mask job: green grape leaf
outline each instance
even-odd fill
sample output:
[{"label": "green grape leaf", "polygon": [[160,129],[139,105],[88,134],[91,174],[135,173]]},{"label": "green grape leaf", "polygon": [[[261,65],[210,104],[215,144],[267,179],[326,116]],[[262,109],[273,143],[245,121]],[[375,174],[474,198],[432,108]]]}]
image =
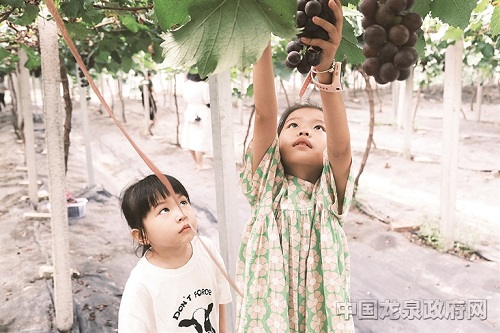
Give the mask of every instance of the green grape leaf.
[{"label": "green grape leaf", "polygon": [[196,66],[202,76],[219,73],[234,67],[243,68],[255,63],[260,56],[270,40],[272,33],[282,38],[292,39],[296,33],[294,18],[296,11],[296,1],[288,1],[284,2],[272,0],[251,1],[221,0],[205,0],[201,3],[195,0],[183,1],[162,0],[155,2],[155,14],[161,27],[167,31],[161,35],[164,40],[162,44],[165,67],[184,67]]},{"label": "green grape leaf", "polygon": [[462,39],[464,35],[463,31],[460,29],[450,26],[446,31],[443,36],[442,39],[443,40],[451,42],[455,42]]},{"label": "green grape leaf", "polygon": [[115,49],[119,48],[119,45],[117,45],[117,41],[110,36],[105,36],[105,38],[104,38],[98,42],[96,47],[99,51],[99,53],[104,52],[110,52]]},{"label": "green grape leaf", "polygon": [[25,46],[23,46],[23,48],[27,54],[28,58],[25,64],[22,65],[29,70],[33,70],[40,67],[41,63],[41,58],[40,54],[31,48],[29,48]]},{"label": "green grape leaf", "polygon": [[8,57],[11,56],[11,53],[4,48],[2,47],[0,47],[0,60]]},{"label": "green grape leaf", "polygon": [[19,62],[19,58],[17,55],[10,52],[4,48],[0,46],[0,75],[6,73],[13,72],[16,68],[18,60]]},{"label": "green grape leaf", "polygon": [[110,54],[110,56],[114,63],[121,64],[121,57],[119,53],[115,50],[113,50]]},{"label": "green grape leaf", "polygon": [[109,62],[110,52],[106,51],[102,51],[98,53],[95,59],[96,63],[98,62],[101,63],[105,63]]},{"label": "green grape leaf", "polygon": [[417,0],[419,1],[415,1],[414,5],[410,8],[409,12],[414,12],[420,14],[423,19],[428,15],[431,9],[431,4],[432,0]]},{"label": "green grape leaf", "polygon": [[60,9],[62,13],[64,13],[65,16],[73,18],[79,17],[83,11],[83,7],[79,1],[66,1],[60,4]]},{"label": "green grape leaf", "polygon": [[129,38],[128,41],[131,44],[127,45],[127,48],[130,49],[132,54],[134,54],[141,50],[147,53],[148,49],[148,48],[151,43],[151,39],[148,35],[144,35],[142,36],[134,36],[134,38]]},{"label": "green grape leaf", "polygon": [[157,63],[161,63],[163,60],[162,52],[163,50],[159,44],[158,43],[154,43],[153,46],[153,52],[152,56],[153,60]]},{"label": "green grape leaf", "polygon": [[418,35],[417,42],[415,46],[415,48],[420,58],[425,55],[425,40],[423,34],[419,34],[421,35]]},{"label": "green grape leaf", "polygon": [[492,45],[488,44],[485,43],[480,49],[484,59],[490,59],[494,57],[494,53],[495,51]]},{"label": "green grape leaf", "polygon": [[91,31],[93,30],[89,30],[85,25],[80,22],[75,22],[71,23],[65,23],[65,26],[71,38],[79,40],[84,40],[94,33]]},{"label": "green grape leaf", "polygon": [[9,6],[21,8],[24,8],[25,4],[23,0],[3,0],[2,3],[3,6]]},{"label": "green grape leaf", "polygon": [[469,29],[472,31],[476,31],[476,32],[481,30],[483,26],[483,22],[482,21],[479,21],[475,22],[471,22],[470,26],[469,24]]},{"label": "green grape leaf", "polygon": [[343,34],[341,44],[340,44],[335,57],[337,61],[342,61],[346,58],[349,63],[355,65],[361,64],[365,59],[356,37],[354,34],[354,29],[350,23],[344,18],[343,28],[342,32]]},{"label": "green grape leaf", "polygon": [[30,4],[26,4],[22,17],[19,18],[15,23],[20,25],[27,26],[35,21],[38,15],[39,11],[39,7]]},{"label": "green grape leaf", "polygon": [[156,19],[161,28],[165,31],[170,31],[175,29],[188,23],[190,19],[188,13],[188,5],[189,1],[180,0],[174,1],[169,0],[165,1],[159,0],[154,0],[154,10]]},{"label": "green grape leaf", "polygon": [[245,96],[249,97],[253,97],[254,93],[254,89],[253,84],[252,82],[247,88],[245,95]]},{"label": "green grape leaf", "polygon": [[431,8],[432,16],[440,19],[444,22],[449,24],[454,27],[459,28],[463,30],[468,26],[472,11],[473,11],[476,6],[477,1],[465,0],[434,0],[431,4]]},{"label": "green grape leaf", "polygon": [[500,34],[500,5],[496,5],[498,6],[495,6],[492,15],[491,22],[490,26],[491,32],[493,36],[498,36],[496,35]]},{"label": "green grape leaf", "polygon": [[136,33],[140,30],[144,30],[148,28],[144,25],[138,23],[134,15],[126,14],[126,15],[122,15],[119,17],[120,21],[126,28],[132,32]]},{"label": "green grape leaf", "polygon": [[135,63],[132,58],[133,57],[123,57],[122,60],[121,67],[120,69],[124,72],[126,73],[133,69],[137,67]]},{"label": "green grape leaf", "polygon": [[489,0],[480,0],[477,5],[473,12],[478,13],[480,13],[486,10],[488,6],[489,2]]}]

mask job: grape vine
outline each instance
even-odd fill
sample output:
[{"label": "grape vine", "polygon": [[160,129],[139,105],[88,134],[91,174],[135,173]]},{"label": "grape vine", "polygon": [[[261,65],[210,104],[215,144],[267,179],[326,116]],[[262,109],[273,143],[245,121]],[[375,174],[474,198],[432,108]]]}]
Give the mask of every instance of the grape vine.
[{"label": "grape vine", "polygon": [[363,15],[362,26],[364,30],[363,37],[363,53],[366,59],[363,64],[363,69],[367,75],[374,77],[376,82],[380,84],[385,84],[397,80],[404,81],[411,75],[411,67],[418,61],[418,54],[415,48],[417,40],[417,32],[420,28],[422,24],[422,19],[420,15],[409,11],[416,0],[362,0],[359,6],[359,10]]},{"label": "grape vine", "polygon": [[329,36],[326,30],[312,22],[313,16],[319,16],[335,25],[336,21],[333,11],[328,7],[328,0],[297,0],[296,26],[301,30],[296,39],[289,42],[286,47],[287,56],[285,60],[286,68],[295,69],[302,74],[307,74],[310,70],[311,66],[315,66],[319,64],[321,59],[321,48],[317,47],[307,46],[300,41],[300,37],[319,38],[324,40],[328,40]]}]

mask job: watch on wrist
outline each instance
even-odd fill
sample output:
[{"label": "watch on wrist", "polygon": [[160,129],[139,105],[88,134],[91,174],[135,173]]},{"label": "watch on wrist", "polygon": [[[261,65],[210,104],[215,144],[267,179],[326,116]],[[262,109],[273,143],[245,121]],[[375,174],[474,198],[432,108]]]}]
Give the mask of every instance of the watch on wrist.
[{"label": "watch on wrist", "polygon": [[[311,82],[320,90],[333,93],[343,91],[343,89],[340,78],[341,68],[341,62],[334,62],[329,70],[321,72],[316,71],[314,67],[311,69]],[[323,84],[315,80],[315,76],[319,73],[323,73],[326,72],[332,73],[332,84]]]},{"label": "watch on wrist", "polygon": [[[323,71],[317,71],[313,66],[310,71],[307,75],[302,87],[299,93],[299,96],[302,97],[306,90],[309,83],[313,83],[318,89],[322,91],[334,93],[343,91],[343,89],[340,78],[341,68],[341,62],[333,62],[332,67],[327,70]],[[332,83],[328,84],[323,84],[319,82],[315,79],[315,76],[320,73],[328,73],[332,73]]]}]

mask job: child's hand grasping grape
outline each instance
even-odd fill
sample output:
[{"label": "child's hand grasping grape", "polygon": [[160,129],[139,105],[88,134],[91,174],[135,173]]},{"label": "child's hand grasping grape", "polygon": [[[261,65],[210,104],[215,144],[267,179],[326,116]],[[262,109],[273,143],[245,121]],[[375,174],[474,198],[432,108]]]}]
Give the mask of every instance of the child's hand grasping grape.
[{"label": "child's hand grasping grape", "polygon": [[341,5],[339,0],[297,0],[297,8],[296,23],[298,28],[302,28],[302,32],[298,35],[299,39],[292,41],[287,45],[286,52],[288,53],[285,63],[287,67],[292,69],[296,68],[301,74],[307,74],[312,66],[316,66],[319,69],[326,65],[325,69],[330,68],[341,40],[342,22],[343,21]]}]

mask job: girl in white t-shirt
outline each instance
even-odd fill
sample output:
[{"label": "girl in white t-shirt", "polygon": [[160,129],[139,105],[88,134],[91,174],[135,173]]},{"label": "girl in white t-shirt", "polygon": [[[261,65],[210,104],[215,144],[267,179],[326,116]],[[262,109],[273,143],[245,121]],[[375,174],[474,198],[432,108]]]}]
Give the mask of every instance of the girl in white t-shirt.
[{"label": "girl in white t-shirt", "polygon": [[[197,219],[186,189],[176,178],[166,175],[175,193],[171,193],[156,175],[152,174],[125,189],[121,196],[121,208],[130,228],[133,239],[139,243],[138,249],[142,249],[142,257],[132,271],[125,287],[120,305],[118,327],[120,333],[129,332],[226,332],[225,311],[225,304],[231,302],[231,294],[229,284],[215,262],[206,251],[204,244],[219,263],[220,267],[224,267],[223,261],[213,242],[205,237],[195,238],[195,230],[197,226]],[[177,199],[178,205],[174,199],[173,194]]]}]

